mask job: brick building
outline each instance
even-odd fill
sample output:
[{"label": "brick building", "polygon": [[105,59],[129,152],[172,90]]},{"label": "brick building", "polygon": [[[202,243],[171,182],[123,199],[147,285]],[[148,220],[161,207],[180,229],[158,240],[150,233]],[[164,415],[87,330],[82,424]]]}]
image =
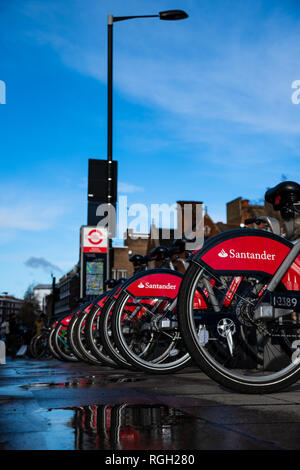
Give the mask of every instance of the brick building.
[{"label": "brick building", "polygon": [[279,212],[274,210],[271,204],[264,202],[264,204],[250,204],[250,201],[247,199],[243,199],[240,197],[231,201],[226,204],[227,208],[227,223],[228,229],[233,228],[237,228],[244,223],[247,218],[259,217],[264,215],[272,217],[278,219],[283,228],[283,222]]},{"label": "brick building", "polygon": [[[80,297],[80,285],[79,270],[78,265],[75,265],[73,269],[59,279],[56,285],[56,294],[54,314],[57,316],[70,313],[71,311],[75,309],[78,304]],[[52,301],[52,293],[48,298],[48,305],[50,305]],[[48,306],[48,314],[50,313]]]},{"label": "brick building", "polygon": [[0,325],[4,319],[9,320],[10,316],[14,314],[18,315],[22,305],[23,301],[23,300],[15,298],[14,296],[5,295],[1,295],[0,298]]},{"label": "brick building", "polygon": [[250,204],[250,201],[247,199],[243,199],[240,197],[231,201],[226,204],[227,208],[227,224],[232,226],[239,227],[241,223],[245,223],[244,222],[247,218],[258,217],[266,214],[266,207],[263,205]]},{"label": "brick building", "polygon": [[121,277],[130,278],[134,273],[134,269],[132,264],[129,260],[131,255],[136,254],[146,255],[148,251],[149,233],[134,233],[132,229],[127,229],[125,238],[124,242],[124,246],[120,247],[114,247],[113,250],[114,261],[112,271],[112,277],[115,279],[120,279]]}]

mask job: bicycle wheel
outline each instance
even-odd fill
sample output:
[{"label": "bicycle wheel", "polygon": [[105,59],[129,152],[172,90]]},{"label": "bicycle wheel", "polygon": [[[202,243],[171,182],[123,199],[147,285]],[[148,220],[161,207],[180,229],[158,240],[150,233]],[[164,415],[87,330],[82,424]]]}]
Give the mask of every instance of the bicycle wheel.
[{"label": "bicycle wheel", "polygon": [[43,332],[34,337],[33,343],[31,349],[32,354],[33,352],[33,357],[34,357],[38,359],[47,357],[52,354],[51,353],[48,346],[48,341],[49,333],[47,332]]},{"label": "bicycle wheel", "polygon": [[58,323],[55,328],[53,335],[53,345],[54,349],[56,352],[63,360],[68,361],[76,362],[79,360],[73,353],[67,341],[67,326],[63,325],[62,323]]},{"label": "bicycle wheel", "polygon": [[75,315],[74,315],[69,324],[67,331],[67,342],[74,356],[80,361],[86,361],[86,359],[82,354],[78,347],[75,337],[76,326],[79,320],[79,315],[77,314]]},{"label": "bicycle wheel", "polygon": [[73,333],[73,340],[78,350],[81,354],[85,361],[95,365],[100,365],[104,362],[99,361],[92,353],[89,347],[87,339],[85,332],[86,322],[87,324],[87,319],[90,313],[88,312],[80,312],[82,313],[78,316],[78,320],[75,325]]},{"label": "bicycle wheel", "polygon": [[[104,302],[103,305],[95,305],[89,314],[86,321],[85,328],[85,337],[87,342],[87,346],[91,352],[93,356],[104,365],[112,367],[116,367],[117,366],[116,362],[112,360],[105,350],[102,343],[100,335],[100,320],[102,313]],[[108,298],[104,300],[107,302]]]},{"label": "bicycle wheel", "polygon": [[53,339],[55,331],[55,326],[52,326],[49,334],[48,341],[48,346],[51,353],[55,359],[62,361],[64,360],[55,350],[54,348]]},{"label": "bicycle wheel", "polygon": [[[233,390],[244,393],[269,393],[278,391],[292,384],[300,377],[299,372],[298,346],[300,337],[300,323],[293,320],[292,315],[286,315],[270,321],[256,320],[254,316],[254,311],[262,295],[271,276],[260,272],[241,273],[235,290],[230,290],[237,276],[222,276],[199,265],[192,263],[187,272],[180,288],[179,297],[179,323],[186,346],[194,360],[205,373],[220,384]],[[201,289],[206,299],[206,307],[195,311],[193,303],[195,291]],[[230,302],[225,301],[230,293]]]},{"label": "bicycle wheel", "polygon": [[117,348],[127,361],[139,370],[157,373],[177,372],[191,363],[191,359],[182,340],[177,319],[177,294],[183,275],[175,271],[161,268],[147,271],[139,274],[124,284],[124,289],[117,301],[112,317],[112,331]]},{"label": "bicycle wheel", "polygon": [[157,299],[132,299],[129,293],[123,292],[117,302],[112,319],[112,329],[113,335],[117,348],[127,361],[139,370],[155,373],[174,373],[189,365],[191,361],[190,356],[187,352],[178,327],[176,308],[176,304],[172,301]]},{"label": "bicycle wheel", "polygon": [[36,353],[34,348],[35,342],[37,338],[40,335],[36,334],[31,338],[29,345],[29,352],[30,356],[34,358],[36,357],[35,355]]},{"label": "bicycle wheel", "polygon": [[99,318],[99,327],[100,340],[106,353],[116,365],[127,368],[131,369],[132,365],[127,361],[125,359],[118,349],[114,340],[112,332],[112,318],[114,314],[114,308],[116,301],[116,297],[112,295],[107,301],[102,310],[101,314]]}]

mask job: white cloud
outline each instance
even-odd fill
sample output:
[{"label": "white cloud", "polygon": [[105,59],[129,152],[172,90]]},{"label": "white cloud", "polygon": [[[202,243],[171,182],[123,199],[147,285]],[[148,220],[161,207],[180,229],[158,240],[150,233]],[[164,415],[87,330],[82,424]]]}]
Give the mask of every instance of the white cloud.
[{"label": "white cloud", "polygon": [[[266,11],[260,1],[233,1],[234,7],[228,9],[224,0],[217,1],[213,7],[209,0],[193,0],[185,6],[191,17],[185,22],[137,21],[120,22],[114,25],[114,87],[116,95],[143,106],[145,119],[138,114],[118,122],[118,142],[124,152],[139,148],[143,153],[159,154],[172,147],[181,150],[183,159],[192,158],[209,165],[225,168],[233,176],[237,167],[242,169],[259,163],[271,172],[287,153],[299,155],[300,105],[292,105],[292,82],[300,78],[298,59],[300,52],[300,21],[296,15],[289,15],[272,5]],[[74,0],[75,5],[70,11],[58,1],[26,0],[26,14],[33,20],[28,35],[40,45],[49,44],[57,53],[64,64],[85,75],[92,77],[106,85],[106,55],[107,51],[106,18],[108,9],[118,15],[126,14],[129,8],[138,13],[149,5],[144,1],[130,1],[126,6],[119,0],[109,2],[94,0]],[[120,191],[127,193],[137,191],[121,186]],[[151,8],[161,8],[159,2],[153,1]],[[78,181],[78,188],[84,188],[85,183]]]},{"label": "white cloud", "polygon": [[[233,130],[242,132],[299,134],[300,128],[300,107],[291,104],[291,82],[300,79],[298,61],[300,51],[299,32],[299,20],[290,18],[280,11],[270,10],[268,17],[255,16],[258,6],[252,7],[250,19],[239,17],[240,10],[238,4],[234,13],[227,12],[230,21],[224,22],[221,15],[210,24],[205,23],[202,12],[191,3],[191,26],[183,22],[174,30],[167,24],[164,28],[155,23],[149,26],[148,22],[126,22],[126,26],[119,24],[115,26],[117,33],[115,85],[125,96],[136,102],[166,111],[170,122],[177,120],[182,134],[188,131],[191,124],[202,123],[198,132],[194,133],[194,140],[202,141],[206,135],[206,127],[202,122],[215,120],[236,126]],[[45,6],[41,6],[41,2],[29,2],[26,13],[34,18],[38,25],[33,34],[38,42],[51,44],[65,64],[106,83],[106,41],[104,23],[106,19],[106,5],[90,1],[84,9],[84,2],[77,0],[68,22],[73,24],[67,28],[62,27],[64,10],[54,6],[50,7],[50,21],[45,23]],[[248,36],[249,31],[255,24],[257,35],[252,41]],[[124,34],[123,28],[127,30],[131,34]],[[209,8],[205,15],[209,18]],[[115,2],[114,8],[120,4]],[[136,39],[139,33],[138,44]]]},{"label": "white cloud", "polygon": [[0,181],[1,190],[0,199],[0,228],[6,229],[5,232],[14,233],[19,230],[32,231],[42,231],[47,230],[57,225],[60,217],[70,211],[71,201],[67,200],[59,191],[54,191],[52,187],[46,190],[42,185],[39,189],[37,185],[34,189],[29,189],[29,184],[25,181],[13,180],[4,180]]},{"label": "white cloud", "polygon": [[64,209],[56,206],[52,207],[42,206],[33,201],[32,205],[23,204],[21,203],[11,204],[5,207],[0,205],[0,228],[4,228],[22,230],[30,230],[35,231],[46,230],[52,227],[58,217],[64,213]]}]

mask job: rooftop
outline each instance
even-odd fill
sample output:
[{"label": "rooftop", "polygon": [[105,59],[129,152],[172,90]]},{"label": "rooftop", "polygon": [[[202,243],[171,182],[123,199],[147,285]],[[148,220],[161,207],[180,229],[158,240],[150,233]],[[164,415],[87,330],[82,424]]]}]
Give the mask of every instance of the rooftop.
[{"label": "rooftop", "polygon": [[13,296],[7,295],[0,295],[0,300],[13,301],[17,301],[22,302],[22,299],[19,299]]},{"label": "rooftop", "polygon": [[33,289],[35,290],[40,289],[52,289],[52,285],[50,284],[40,284],[36,285]]}]

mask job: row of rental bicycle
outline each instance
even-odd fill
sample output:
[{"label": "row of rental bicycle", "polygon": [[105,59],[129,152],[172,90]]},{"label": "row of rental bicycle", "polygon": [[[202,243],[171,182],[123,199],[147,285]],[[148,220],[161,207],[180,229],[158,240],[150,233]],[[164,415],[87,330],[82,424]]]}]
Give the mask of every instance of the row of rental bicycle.
[{"label": "row of rental bicycle", "polygon": [[[106,291],[93,300],[82,304],[69,315],[59,319],[32,340],[31,349],[33,356],[40,357],[47,352],[59,360],[68,361],[84,361],[98,366],[121,367],[156,374],[167,374],[177,372],[192,364],[197,366],[211,378],[227,388],[243,393],[269,393],[278,391],[289,386],[300,378],[300,241],[295,234],[300,211],[300,184],[286,180],[266,192],[265,198],[282,217],[275,218],[267,216],[253,217],[245,221],[245,227],[225,232],[208,239],[199,250],[186,257],[184,241],[176,240],[171,248],[158,246],[147,256],[134,255],[131,259],[137,272],[129,279],[111,280],[106,283]],[[155,260],[159,267],[148,269],[148,260]]]}]

